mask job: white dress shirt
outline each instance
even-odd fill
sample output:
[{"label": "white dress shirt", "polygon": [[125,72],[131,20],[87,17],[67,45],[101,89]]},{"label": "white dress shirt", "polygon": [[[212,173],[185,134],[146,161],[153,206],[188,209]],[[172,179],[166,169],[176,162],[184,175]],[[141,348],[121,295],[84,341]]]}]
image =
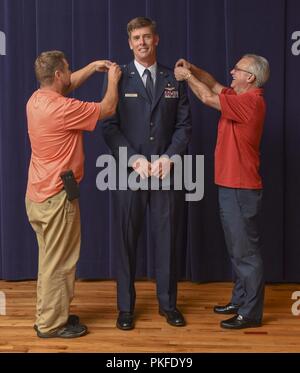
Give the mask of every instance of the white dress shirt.
[{"label": "white dress shirt", "polygon": [[150,71],[154,87],[156,82],[157,63],[156,61],[154,64],[147,68],[135,60],[134,59],[134,63],[137,70],[142,80],[145,87],[146,87],[146,81],[147,77],[146,73],[144,76],[144,72],[146,68],[147,69]]}]

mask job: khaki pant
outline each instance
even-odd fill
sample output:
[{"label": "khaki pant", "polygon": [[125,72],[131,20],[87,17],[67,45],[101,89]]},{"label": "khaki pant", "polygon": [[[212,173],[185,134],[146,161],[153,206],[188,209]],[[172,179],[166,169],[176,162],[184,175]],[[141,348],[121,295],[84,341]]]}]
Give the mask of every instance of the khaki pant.
[{"label": "khaki pant", "polygon": [[73,297],[74,292],[76,264],[79,258],[81,234],[80,229],[80,213],[78,200],[68,201],[65,191],[60,192],[41,203],[35,203],[26,198],[26,208],[28,217],[37,237],[39,249],[38,279],[37,288],[37,305],[36,324],[40,332],[45,333],[54,331],[66,324],[69,313],[69,307]]}]

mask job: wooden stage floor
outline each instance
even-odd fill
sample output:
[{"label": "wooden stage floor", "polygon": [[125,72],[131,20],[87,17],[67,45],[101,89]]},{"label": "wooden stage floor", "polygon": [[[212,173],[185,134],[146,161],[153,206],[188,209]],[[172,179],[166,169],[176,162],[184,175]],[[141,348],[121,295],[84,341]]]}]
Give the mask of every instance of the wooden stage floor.
[{"label": "wooden stage floor", "polygon": [[300,316],[293,316],[291,310],[292,304],[296,301],[291,299],[292,293],[300,289],[300,284],[288,284],[268,285],[266,289],[264,323],[262,327],[233,331],[221,329],[218,323],[223,319],[228,317],[212,313],[212,309],[215,304],[224,304],[229,300],[231,292],[231,283],[211,283],[199,284],[188,282],[179,282],[178,306],[185,316],[187,323],[186,327],[176,328],[168,325],[163,317],[158,314],[158,308],[155,293],[155,283],[148,281],[137,281],[136,328],[130,331],[120,331],[115,326],[117,313],[116,306],[116,287],[114,281],[77,281],[74,299],[70,311],[79,315],[83,323],[87,324],[90,332],[87,336],[71,340],[57,339],[41,339],[37,337],[33,329],[36,295],[35,297],[36,281],[12,282],[0,281],[0,295],[5,293],[6,303],[6,315],[0,315],[0,352],[167,352],[300,352]]}]

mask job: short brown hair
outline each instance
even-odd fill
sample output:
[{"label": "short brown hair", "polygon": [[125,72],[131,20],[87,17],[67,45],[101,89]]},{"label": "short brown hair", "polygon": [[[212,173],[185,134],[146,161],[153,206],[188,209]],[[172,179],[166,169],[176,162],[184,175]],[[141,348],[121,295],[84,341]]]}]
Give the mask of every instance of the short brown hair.
[{"label": "short brown hair", "polygon": [[63,52],[55,50],[43,52],[38,56],[35,62],[35,72],[37,80],[43,85],[49,85],[53,83],[54,79],[55,71],[59,70],[64,71],[66,58]]},{"label": "short brown hair", "polygon": [[133,19],[127,24],[127,31],[129,38],[131,35],[131,33],[133,30],[145,27],[150,27],[154,35],[155,34],[157,33],[156,28],[156,22],[150,19],[151,18],[141,17],[137,17]]}]

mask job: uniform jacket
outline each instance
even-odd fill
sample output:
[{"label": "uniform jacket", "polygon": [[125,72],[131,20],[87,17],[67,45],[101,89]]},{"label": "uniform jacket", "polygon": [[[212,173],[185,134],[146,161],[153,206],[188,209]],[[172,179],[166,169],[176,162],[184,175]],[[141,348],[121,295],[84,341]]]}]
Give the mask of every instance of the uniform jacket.
[{"label": "uniform jacket", "polygon": [[133,62],[122,67],[122,77],[119,83],[119,101],[116,114],[112,117],[105,120],[102,127],[105,140],[116,159],[118,159],[119,147],[126,147],[129,159],[132,155],[139,154],[143,155],[150,161],[152,155],[159,155],[165,154],[170,157],[175,154],[182,155],[185,153],[191,134],[191,125],[190,108],[185,83],[176,81],[173,71],[158,64],[157,67],[157,74],[155,86],[155,92],[152,105],[140,76]]}]

